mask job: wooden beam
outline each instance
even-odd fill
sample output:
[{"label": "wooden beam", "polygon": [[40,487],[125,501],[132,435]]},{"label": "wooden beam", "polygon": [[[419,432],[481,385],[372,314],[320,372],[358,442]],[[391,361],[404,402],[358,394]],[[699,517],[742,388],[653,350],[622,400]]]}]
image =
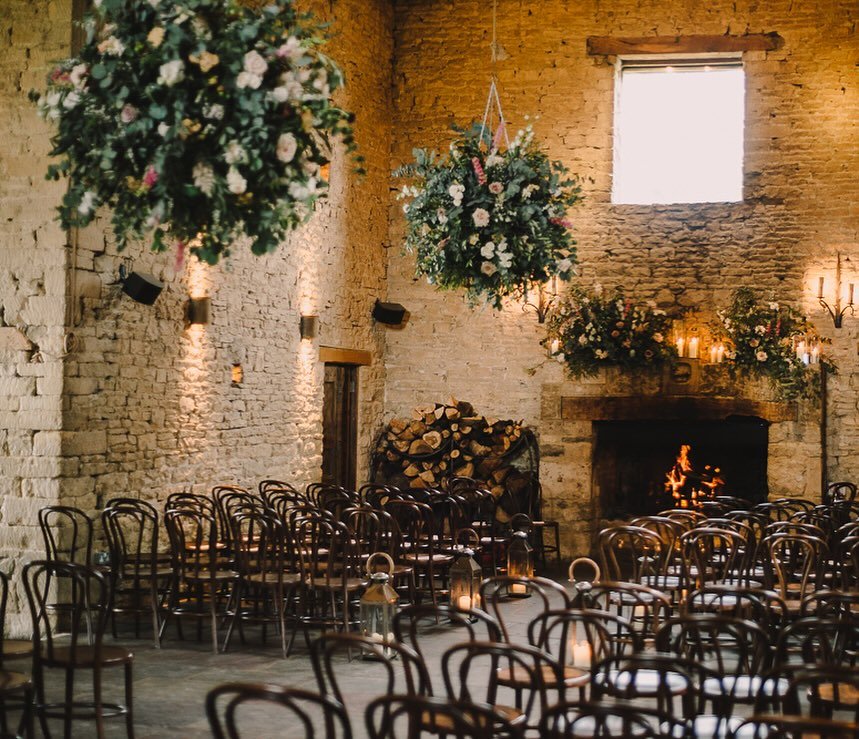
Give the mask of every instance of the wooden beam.
[{"label": "wooden beam", "polygon": [[336,347],[320,346],[319,353],[319,361],[325,363],[368,366],[372,364],[372,356],[370,351],[350,349]]},{"label": "wooden beam", "polygon": [[568,420],[616,421],[651,420],[724,420],[731,415],[754,416],[769,422],[794,421],[798,420],[798,404],[794,401],[779,402],[754,400],[742,398],[699,397],[677,396],[673,397],[659,396],[561,397],[561,419]]},{"label": "wooden beam", "polygon": [[757,51],[773,51],[782,47],[785,40],[777,33],[771,33],[736,35],[701,35],[679,36],[626,37],[591,36],[587,40],[587,50],[589,55],[675,54],[691,54]]}]

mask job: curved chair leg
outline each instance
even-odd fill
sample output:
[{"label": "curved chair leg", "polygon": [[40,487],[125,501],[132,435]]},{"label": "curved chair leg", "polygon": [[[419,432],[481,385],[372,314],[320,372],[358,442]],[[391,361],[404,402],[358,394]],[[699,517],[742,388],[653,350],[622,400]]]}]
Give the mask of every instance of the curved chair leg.
[{"label": "curved chair leg", "polygon": [[125,693],[126,715],[126,727],[128,739],[133,739],[134,735],[133,691],[133,666],[130,662],[125,665]]}]

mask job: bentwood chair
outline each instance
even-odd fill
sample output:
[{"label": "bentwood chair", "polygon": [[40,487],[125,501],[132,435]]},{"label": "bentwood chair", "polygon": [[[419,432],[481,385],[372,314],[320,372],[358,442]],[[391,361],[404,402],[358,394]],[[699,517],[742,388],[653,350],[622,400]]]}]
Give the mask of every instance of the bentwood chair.
[{"label": "bentwood chair", "polygon": [[251,683],[229,683],[214,687],[206,696],[206,713],[214,739],[244,739],[252,736],[257,737],[270,736],[272,726],[279,726],[278,736],[290,739],[320,739],[352,739],[352,730],[348,715],[342,705],[333,698],[302,689]]},{"label": "bentwood chair", "polygon": [[[103,639],[110,615],[110,586],[106,575],[82,564],[50,561],[33,561],[24,566],[23,579],[33,627],[33,675],[36,697],[35,708],[45,736],[49,736],[47,719],[62,719],[65,739],[72,738],[72,720],[86,718],[95,721],[95,734],[101,739],[105,736],[104,719],[124,715],[127,735],[133,738],[132,668],[134,655],[127,649],[117,645],[104,645]],[[123,667],[125,679],[125,703],[110,703],[104,700],[102,674],[105,669]],[[61,670],[64,677],[64,690],[62,700],[50,703],[47,698],[46,673],[53,669]],[[48,608],[51,589],[60,586],[69,595],[63,620],[55,618]],[[92,675],[92,700],[83,701],[77,696],[76,679],[80,671],[90,671]],[[82,641],[82,634],[89,632],[91,640]]]},{"label": "bentwood chair", "polygon": [[204,619],[210,622],[213,652],[219,653],[218,626],[220,619],[226,617],[233,594],[233,588],[239,577],[238,573],[221,559],[216,518],[200,509],[177,509],[166,511],[165,522],[170,542],[172,567],[173,572],[166,615],[177,617],[181,636],[181,618],[194,618],[197,622],[199,639]]},{"label": "bentwood chair", "polygon": [[[490,705],[515,725],[535,727],[550,704],[565,699],[565,685],[562,668],[554,658],[543,650],[530,646],[478,641],[471,641],[450,646],[442,656],[442,673],[449,700],[476,701]],[[516,677],[515,684],[510,684],[505,678],[511,675]]]},{"label": "bentwood chair", "polygon": [[820,718],[809,718],[794,716],[755,715],[743,722],[726,739],[771,739],[775,737],[782,739],[859,739],[859,724],[847,721],[838,721]]},{"label": "bentwood chair", "polygon": [[[0,730],[4,737],[12,736],[9,729],[8,720],[9,708],[12,703],[21,708],[21,717],[14,736],[25,735],[28,739],[33,736],[33,685],[28,675],[7,670],[4,661],[9,656],[6,645],[10,640],[5,639],[4,632],[6,607],[8,599],[9,580],[5,572],[0,571]],[[18,657],[23,656],[24,649],[13,649],[13,656]],[[32,654],[32,641],[27,641],[26,655]]]},{"label": "bentwood chair", "polygon": [[118,498],[110,501],[102,513],[102,521],[110,552],[111,565],[110,574],[112,593],[111,617],[113,633],[116,638],[116,620],[118,615],[130,614],[134,616],[135,638],[139,638],[141,616],[147,616],[151,621],[154,645],[160,647],[162,624],[161,613],[172,573],[169,563],[162,562],[159,552],[159,521],[157,511],[148,502],[127,498]]},{"label": "bentwood chair", "polygon": [[369,739],[416,739],[442,736],[451,739],[524,739],[524,733],[521,727],[511,722],[506,715],[489,705],[470,702],[420,696],[385,695],[375,699],[367,707],[365,717]]}]

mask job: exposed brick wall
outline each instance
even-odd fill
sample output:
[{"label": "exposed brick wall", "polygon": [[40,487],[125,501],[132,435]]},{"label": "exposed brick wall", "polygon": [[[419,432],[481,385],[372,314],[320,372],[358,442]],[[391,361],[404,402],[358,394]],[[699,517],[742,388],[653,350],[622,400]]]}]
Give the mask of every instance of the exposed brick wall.
[{"label": "exposed brick wall", "polygon": [[[788,1],[691,3],[632,0],[590,2],[498,0],[498,39],[510,56],[497,67],[504,111],[514,127],[522,126],[525,115],[538,116],[534,128],[551,153],[584,178],[585,203],[571,212],[579,245],[581,283],[621,284],[636,299],[653,299],[672,311],[725,304],[734,286],[749,285],[801,305],[833,341],[833,352],[842,372],[830,382],[829,476],[859,480],[859,457],[853,453],[859,438],[857,320],[847,319],[840,332],[824,319],[814,299],[815,277],[823,267],[831,277],[838,248],[852,260],[847,272],[859,284],[859,88],[855,66],[859,44],[856,3],[845,0],[829,0],[802,8]],[[743,203],[646,207],[610,204],[614,76],[611,60],[586,56],[586,37],[713,34],[777,31],[786,41],[779,51],[746,53],[745,199]],[[459,295],[437,292],[413,278],[414,258],[398,253],[404,227],[399,203],[393,203],[388,295],[413,311],[408,329],[388,337],[386,407],[389,415],[406,413],[415,403],[456,395],[495,415],[522,418],[539,428],[542,387],[564,382],[560,366],[544,365],[532,376],[528,372],[546,359],[539,348],[540,327],[514,303],[502,312],[468,309]],[[393,142],[393,167],[408,161],[412,146],[447,147],[450,122],[466,123],[482,114],[488,85],[491,4],[480,0],[396,0],[395,100],[399,122]],[[549,502],[566,500],[581,482],[570,459],[565,474],[546,479]],[[565,461],[552,459],[553,471]]]}]

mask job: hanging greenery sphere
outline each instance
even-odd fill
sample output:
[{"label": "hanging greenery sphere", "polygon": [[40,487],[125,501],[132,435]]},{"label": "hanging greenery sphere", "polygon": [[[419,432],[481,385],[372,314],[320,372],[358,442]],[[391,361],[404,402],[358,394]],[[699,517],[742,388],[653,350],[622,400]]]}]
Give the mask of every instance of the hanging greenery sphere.
[{"label": "hanging greenery sphere", "polygon": [[201,260],[214,264],[237,243],[248,243],[255,255],[273,251],[292,230],[307,220],[328,186],[322,169],[330,160],[329,137],[340,136],[349,151],[354,148],[350,114],[331,103],[331,93],[344,83],[337,65],[321,52],[323,28],[308,15],[298,15],[291,0],[273,0],[259,10],[232,0],[94,0],[92,13],[85,18],[86,42],[78,57],[63,61],[51,72],[45,94],[31,93],[42,115],[57,126],[52,154],[61,160],[48,168],[48,178],[70,177],[70,185],[58,213],[64,228],[87,226],[100,205],[110,206],[117,244],[121,250],[129,239],[150,236],[153,249],[162,251],[169,241],[188,245]]},{"label": "hanging greenery sphere", "polygon": [[401,192],[407,224],[405,248],[417,256],[417,271],[440,289],[465,289],[472,303],[482,300],[499,309],[505,296],[522,296],[536,283],[542,283],[554,276],[569,280],[575,263],[575,249],[566,210],[580,200],[580,187],[561,162],[553,161],[535,144],[531,125],[519,132],[504,152],[499,150],[489,131],[476,124],[468,130],[456,129],[458,136],[445,156],[422,149],[413,150],[414,162],[397,170],[395,175],[413,179]]}]

